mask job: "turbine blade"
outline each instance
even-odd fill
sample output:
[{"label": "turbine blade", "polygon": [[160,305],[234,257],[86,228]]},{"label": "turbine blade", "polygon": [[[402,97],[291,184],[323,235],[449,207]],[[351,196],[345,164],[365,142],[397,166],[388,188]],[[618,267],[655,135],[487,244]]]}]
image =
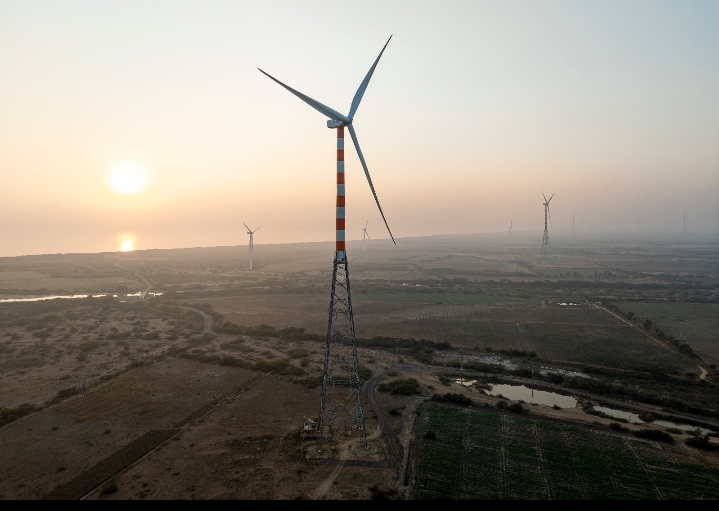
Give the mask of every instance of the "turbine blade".
[{"label": "turbine blade", "polygon": [[548,203],[551,202],[552,199],[554,195],[553,193],[548,202]]},{"label": "turbine blade", "polygon": [[370,187],[379,210],[394,244],[396,245],[396,241],[394,239],[390,229],[384,215],[376,193],[364,158],[359,145],[355,130],[352,124],[350,124],[346,127],[348,127],[351,137],[362,165]]},{"label": "turbine blade", "polygon": [[392,37],[391,35],[390,37],[372,66],[364,79],[360,85],[353,99],[348,117],[350,119],[352,119],[358,108],[376,67],[385,49]]},{"label": "turbine blade", "polygon": [[313,99],[286,85],[265,72],[258,68],[262,73],[286,89],[305,102],[324,115],[334,120],[346,122],[350,122],[348,118],[342,114],[323,104]]},{"label": "turbine blade", "polygon": [[542,193],[543,197],[546,204],[547,200],[546,197],[542,191]]},{"label": "turbine blade", "polygon": [[253,233],[258,231],[262,226],[259,227],[253,231]]},{"label": "turbine blade", "polygon": [[246,225],[247,224],[243,222],[243,226],[244,224],[248,231],[252,230]]}]

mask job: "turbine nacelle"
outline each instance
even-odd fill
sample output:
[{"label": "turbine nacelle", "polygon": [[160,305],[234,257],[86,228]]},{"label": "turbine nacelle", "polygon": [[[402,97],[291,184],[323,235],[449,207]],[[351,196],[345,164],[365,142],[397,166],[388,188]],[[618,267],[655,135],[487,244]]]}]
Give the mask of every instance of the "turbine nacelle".
[{"label": "turbine nacelle", "polygon": [[331,119],[327,121],[327,127],[330,129],[335,129],[341,127],[348,126],[353,121],[351,120],[348,122],[344,121],[340,121],[332,119]]}]

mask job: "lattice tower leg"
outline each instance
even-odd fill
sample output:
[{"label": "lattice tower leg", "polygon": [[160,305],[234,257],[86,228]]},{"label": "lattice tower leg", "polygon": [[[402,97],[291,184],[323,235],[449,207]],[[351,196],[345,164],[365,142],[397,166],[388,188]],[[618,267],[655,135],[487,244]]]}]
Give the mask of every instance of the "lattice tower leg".
[{"label": "lattice tower leg", "polygon": [[541,254],[542,256],[551,254],[550,242],[549,239],[548,230],[545,229],[543,237],[542,247],[541,250]]},{"label": "lattice tower leg", "polygon": [[366,448],[368,448],[362,399],[362,384],[359,371],[346,251],[339,251],[335,254],[329,315],[318,429],[320,437],[319,452],[335,427],[336,423],[341,422],[356,428]]}]

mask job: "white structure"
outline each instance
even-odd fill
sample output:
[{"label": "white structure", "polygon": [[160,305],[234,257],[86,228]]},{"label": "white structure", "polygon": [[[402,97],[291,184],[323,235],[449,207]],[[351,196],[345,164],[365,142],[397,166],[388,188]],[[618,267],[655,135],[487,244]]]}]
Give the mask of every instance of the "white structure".
[{"label": "white structure", "polygon": [[363,231],[363,252],[366,252],[366,239],[370,238],[369,237],[367,230],[368,221],[367,221],[365,226],[366,227],[362,229]]},{"label": "white structure", "polygon": [[256,229],[253,231],[243,222],[248,231],[247,234],[249,234],[250,238],[249,239],[249,268],[251,271],[252,267],[253,245],[254,244],[253,240],[253,236],[255,232],[261,228],[261,226]]}]

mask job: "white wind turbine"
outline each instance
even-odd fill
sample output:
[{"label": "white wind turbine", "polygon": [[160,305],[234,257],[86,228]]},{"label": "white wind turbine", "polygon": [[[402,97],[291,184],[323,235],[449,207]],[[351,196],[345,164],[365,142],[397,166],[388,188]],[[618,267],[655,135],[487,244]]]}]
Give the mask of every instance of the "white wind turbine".
[{"label": "white wind turbine", "polygon": [[261,228],[261,226],[256,229],[253,231],[243,222],[248,231],[247,234],[249,234],[250,238],[249,239],[249,268],[251,271],[252,267],[253,245],[254,245],[253,236],[255,232]]},{"label": "white wind turbine", "polygon": [[511,243],[511,239],[513,227],[512,226],[513,223],[511,219],[510,221],[509,234],[510,245]]},{"label": "white wind turbine", "polygon": [[369,237],[367,230],[368,221],[367,221],[365,226],[366,227],[362,229],[363,231],[363,252],[366,252],[366,239],[370,238]]}]

